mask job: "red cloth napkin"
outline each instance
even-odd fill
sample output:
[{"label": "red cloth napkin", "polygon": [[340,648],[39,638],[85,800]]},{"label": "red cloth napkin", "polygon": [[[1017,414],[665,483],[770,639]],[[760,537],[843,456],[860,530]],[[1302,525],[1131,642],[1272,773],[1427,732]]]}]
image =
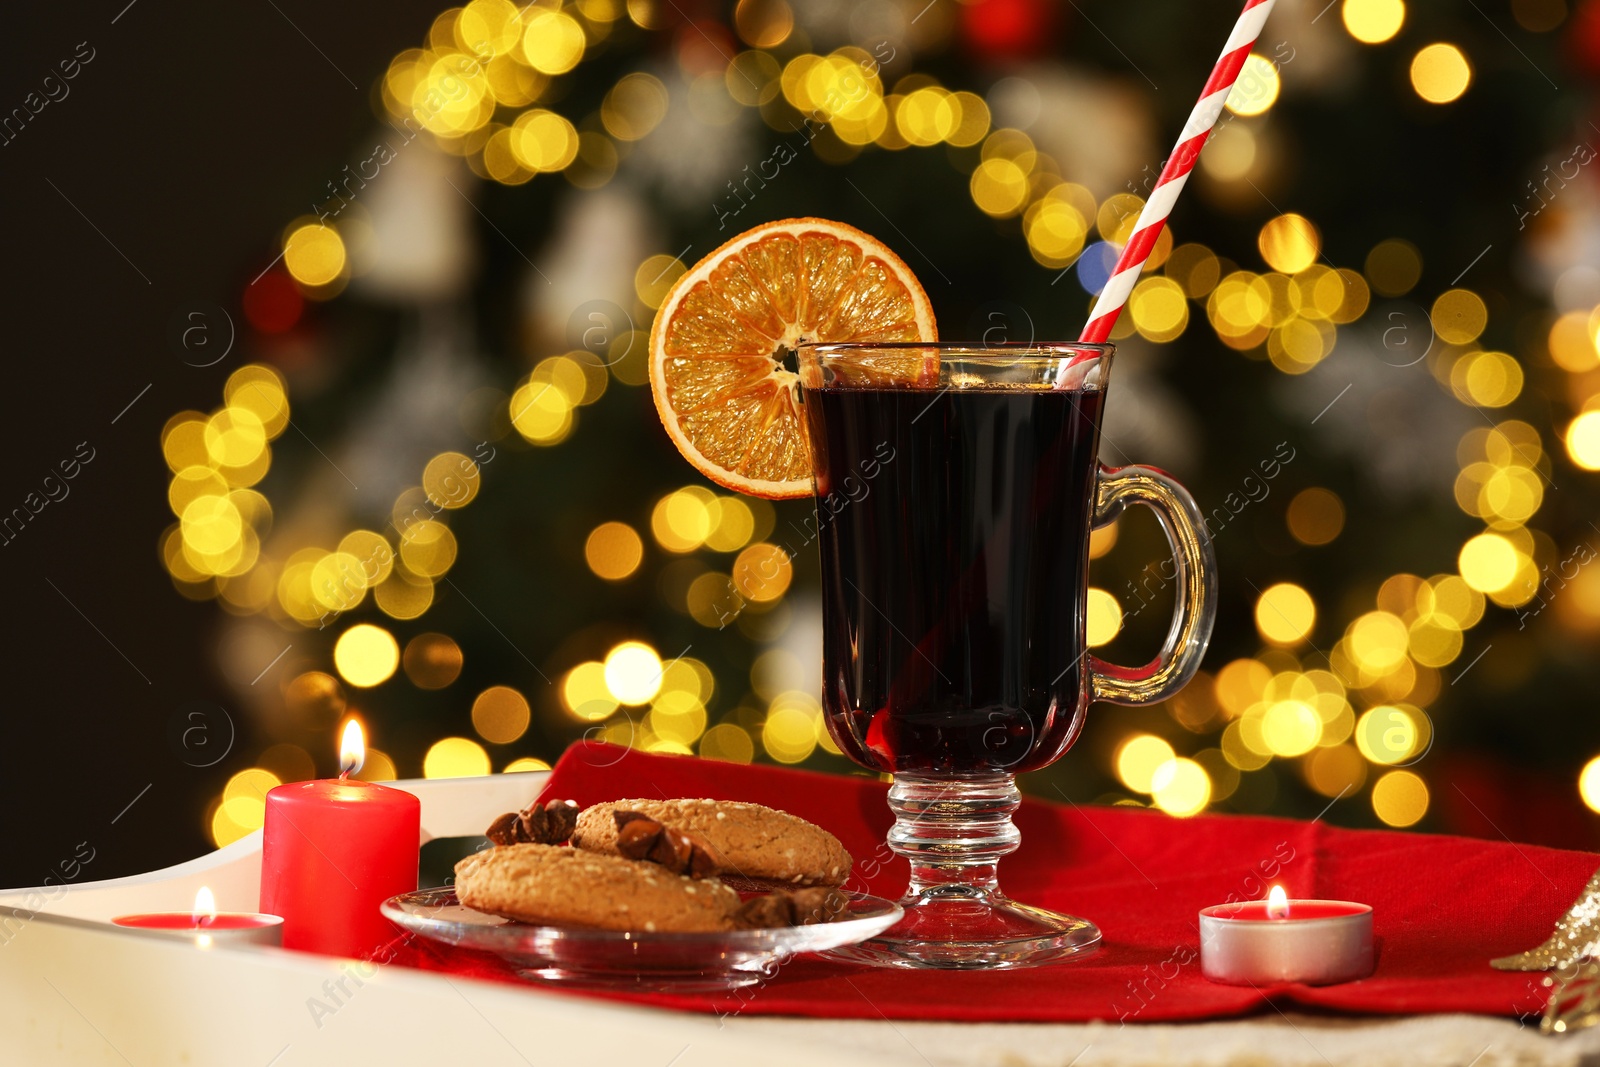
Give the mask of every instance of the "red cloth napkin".
[{"label": "red cloth napkin", "polygon": [[[1487,960],[1540,944],[1600,863],[1595,854],[1464,838],[1344,829],[1286,819],[1216,815],[1180,820],[1142,809],[1058,805],[1028,798],[1016,817],[1023,845],[1000,865],[1002,885],[1014,899],[1090,918],[1103,930],[1103,947],[1089,958],[1035,968],[995,972],[891,970],[801,958],[788,962],[773,980],[731,994],[629,996],[625,999],[697,1011],[826,1017],[995,1021],[1168,1021],[1239,1015],[1273,1003],[1355,1013],[1464,1012],[1514,1016],[1543,1010],[1540,974],[1496,972]],[[883,846],[890,823],[885,785],[875,780],[753,765],[745,766],[582,743],[567,750],[543,795],[590,803],[623,798],[707,797],[758,802],[798,814],[834,832],[857,860],[852,886],[893,898],[905,889],[906,865]],[[1230,898],[1259,898],[1272,883],[1283,885],[1291,898],[1342,898],[1372,904],[1379,951],[1376,973],[1366,980],[1324,987],[1287,984],[1257,989],[1214,984],[1200,975],[1197,911]],[[484,978],[519,981],[498,958],[411,941],[394,944],[385,955],[402,964]]]}]

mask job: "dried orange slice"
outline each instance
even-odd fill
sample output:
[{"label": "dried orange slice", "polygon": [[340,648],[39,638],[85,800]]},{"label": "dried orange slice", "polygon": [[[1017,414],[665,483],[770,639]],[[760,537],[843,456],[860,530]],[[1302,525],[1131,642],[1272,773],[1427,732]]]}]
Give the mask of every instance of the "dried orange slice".
[{"label": "dried orange slice", "polygon": [[[778,499],[810,495],[812,470],[805,422],[800,412],[799,378],[783,361],[799,342],[911,342],[936,340],[936,325],[925,291],[905,263],[878,240],[848,225],[803,217],[764,224],[735,237],[696,263],[670,290],[657,315],[650,337],[650,379],[657,409],[671,438],[691,464],[712,481],[745,494]],[[920,367],[923,355],[907,357]]]}]

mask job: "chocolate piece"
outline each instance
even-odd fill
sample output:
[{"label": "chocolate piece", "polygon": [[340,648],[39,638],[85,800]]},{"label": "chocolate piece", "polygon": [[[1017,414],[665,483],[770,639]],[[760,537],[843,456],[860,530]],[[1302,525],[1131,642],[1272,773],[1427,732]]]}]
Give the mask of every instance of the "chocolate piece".
[{"label": "chocolate piece", "polygon": [[484,834],[496,845],[509,845],[522,843],[555,844],[566,843],[576,826],[579,810],[574,801],[536,802],[519,813],[506,813],[496,818]]},{"label": "chocolate piece", "polygon": [[745,901],[735,914],[735,925],[745,929],[773,928],[826,923],[842,918],[848,913],[849,898],[835,887],[816,887],[794,890],[780,890]]},{"label": "chocolate piece", "polygon": [[635,811],[615,811],[613,815],[617,829],[617,850],[624,857],[656,863],[675,873],[695,878],[705,878],[717,872],[717,865],[708,848],[697,838],[670,828]]}]

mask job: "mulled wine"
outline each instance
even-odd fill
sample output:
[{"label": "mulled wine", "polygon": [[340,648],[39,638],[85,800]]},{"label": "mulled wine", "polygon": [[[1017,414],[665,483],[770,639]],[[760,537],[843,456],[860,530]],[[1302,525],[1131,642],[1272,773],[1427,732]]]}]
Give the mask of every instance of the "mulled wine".
[{"label": "mulled wine", "polygon": [[1014,773],[1048,765],[1077,737],[1086,704],[1085,594],[1103,392],[1099,387],[1066,389],[1035,385],[932,389],[822,385],[803,392],[814,462],[824,593],[824,705],[834,737],[846,755],[867,768],[927,774]]}]

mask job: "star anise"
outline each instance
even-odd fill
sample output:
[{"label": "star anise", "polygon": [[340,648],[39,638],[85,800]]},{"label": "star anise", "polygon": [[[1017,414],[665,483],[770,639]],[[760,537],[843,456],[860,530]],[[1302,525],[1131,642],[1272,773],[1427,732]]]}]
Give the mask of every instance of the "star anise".
[{"label": "star anise", "polygon": [[503,814],[495,819],[486,832],[486,836],[497,845],[509,845],[521,843],[561,844],[569,840],[576,826],[579,809],[573,800],[536,802],[520,812]]},{"label": "star anise", "polygon": [[636,811],[615,811],[613,815],[617,828],[617,850],[624,857],[656,863],[676,873],[701,879],[717,872],[718,866],[708,847],[698,838],[666,826]]},{"label": "star anise", "polygon": [[735,924],[741,928],[749,929],[787,927],[831,922],[844,917],[848,913],[849,898],[835,887],[816,887],[793,890],[779,890],[746,900],[735,913]]}]

